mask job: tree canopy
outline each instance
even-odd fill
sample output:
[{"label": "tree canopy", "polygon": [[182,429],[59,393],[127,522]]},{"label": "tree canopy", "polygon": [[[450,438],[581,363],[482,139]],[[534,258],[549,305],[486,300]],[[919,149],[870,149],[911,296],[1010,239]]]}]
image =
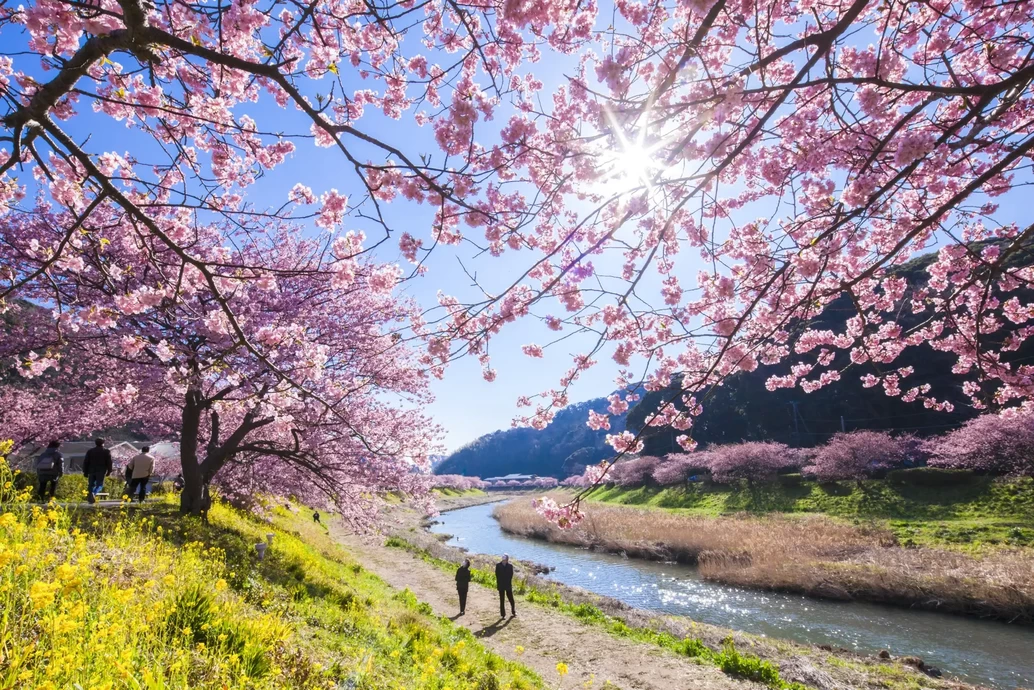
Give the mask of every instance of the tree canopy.
[{"label": "tree canopy", "polygon": [[[311,443],[337,445],[348,458],[328,486],[339,497],[407,457],[425,458],[436,433],[409,417],[428,376],[441,376],[456,356],[478,357],[487,380],[495,377],[489,344],[512,321],[536,317],[557,333],[554,341],[523,346],[533,359],[578,341],[570,369],[554,388],[518,401],[530,410],[520,421],[541,428],[568,402],[568,387],[605,356],[617,364],[616,389],[641,380],[655,393],[679,374],[680,389],[659,402],[646,424],[675,427],[682,448],[693,448],[692,424],[710,393],[730,374],[787,361],[791,373],[768,379],[769,388],[820,389],[844,376],[837,355],[879,366],[863,383],[939,411],[957,405],[911,377],[900,356],[913,348],[947,354],[955,372],[975,372],[962,394],[977,409],[1025,406],[1034,391],[1034,366],[1009,356],[1030,337],[1034,307],[1024,293],[1033,269],[1011,262],[1034,234],[1030,220],[1016,216],[1031,179],[1034,4],[998,0],[835,0],[632,2],[405,0],[378,4],[344,0],[228,2],[213,5],[141,0],[37,0],[0,7],[0,210],[0,298],[28,299],[52,311],[51,321],[5,349],[33,377],[58,368],[85,385],[104,357],[105,387],[94,403],[175,422],[190,437],[196,407],[207,424],[205,459],[183,458],[232,475],[235,459],[256,453],[245,475],[265,484],[283,476],[286,455],[311,478],[331,463],[298,452]],[[451,245],[470,247],[479,266],[508,253],[522,266],[512,281],[492,286],[474,269],[469,294],[442,294],[429,312],[410,307],[399,291],[407,277],[425,274],[428,255]],[[293,157],[319,149],[335,155],[337,174],[317,189],[281,173]],[[932,247],[938,250],[923,287],[911,293],[891,268]],[[854,310],[840,330],[814,328],[810,322],[840,299]],[[605,430],[631,401],[619,400],[588,418],[593,430]],[[613,430],[609,443],[618,453],[642,449],[636,433]],[[380,429],[419,429],[398,444]],[[176,392],[177,404],[148,409],[165,391]],[[349,399],[370,386],[385,392]]]}]

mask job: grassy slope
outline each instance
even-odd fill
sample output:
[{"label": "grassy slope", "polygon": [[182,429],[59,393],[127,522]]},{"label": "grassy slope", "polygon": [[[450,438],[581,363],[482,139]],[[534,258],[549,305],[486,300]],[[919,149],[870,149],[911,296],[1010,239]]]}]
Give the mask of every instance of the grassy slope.
[{"label": "grassy slope", "polygon": [[[155,505],[149,510],[84,511],[78,514],[8,502],[0,512],[0,689],[84,687],[93,690],[191,688],[258,690],[278,688],[457,689],[539,688],[542,682],[530,671],[486,651],[467,630],[436,617],[408,591],[397,592],[366,571],[314,524],[280,509],[269,524],[220,506],[213,510],[210,525],[177,516],[171,505]],[[263,562],[256,559],[253,546],[269,533],[274,534],[273,545]]]},{"label": "grassy slope", "polygon": [[486,493],[482,490],[478,489],[459,490],[448,488],[433,489],[433,493],[445,498],[453,498],[460,497],[484,495]]},{"label": "grassy slope", "polygon": [[753,487],[693,484],[683,487],[602,487],[589,494],[589,500],[681,511],[696,515],[716,517],[737,512],[763,513],[820,513],[845,519],[885,521],[903,544],[934,545],[996,545],[1034,546],[1034,479],[1007,482],[970,474],[925,470],[911,470],[903,473],[893,473],[889,479],[866,481],[860,486],[852,481],[823,485],[793,476]]}]

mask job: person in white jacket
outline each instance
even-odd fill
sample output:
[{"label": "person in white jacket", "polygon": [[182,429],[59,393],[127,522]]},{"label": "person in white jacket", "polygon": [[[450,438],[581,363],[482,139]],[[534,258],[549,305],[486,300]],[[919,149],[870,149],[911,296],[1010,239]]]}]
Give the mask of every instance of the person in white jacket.
[{"label": "person in white jacket", "polygon": [[130,498],[133,494],[138,492],[138,498],[141,503],[145,501],[147,486],[154,469],[155,460],[153,456],[149,454],[150,446],[143,446],[140,453],[132,458],[127,466],[127,472],[130,483]]}]

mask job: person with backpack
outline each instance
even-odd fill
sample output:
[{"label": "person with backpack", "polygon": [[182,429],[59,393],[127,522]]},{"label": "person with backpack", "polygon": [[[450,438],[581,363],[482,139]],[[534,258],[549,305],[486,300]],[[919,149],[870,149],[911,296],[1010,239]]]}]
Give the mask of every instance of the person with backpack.
[{"label": "person with backpack", "polygon": [[155,460],[153,456],[149,454],[150,446],[143,446],[140,453],[132,458],[127,466],[127,477],[131,482],[129,490],[130,499],[137,491],[139,503],[143,503],[146,497],[147,487],[154,469]]},{"label": "person with backpack", "polygon": [[55,497],[58,480],[63,474],[63,456],[59,450],[61,443],[55,440],[50,442],[47,448],[36,458],[35,467],[38,483],[38,499],[42,504],[48,500],[46,495],[48,487],[51,500]]},{"label": "person with backpack", "polygon": [[460,608],[460,615],[465,615],[465,608],[468,592],[469,584],[471,580],[470,563],[470,559],[464,559],[463,563],[458,569],[455,576],[456,585],[459,598]]},{"label": "person with backpack", "polygon": [[96,501],[96,494],[103,490],[105,477],[111,474],[113,467],[111,451],[104,447],[105,443],[104,439],[97,438],[95,442],[95,447],[86,452],[83,464],[83,473],[87,480],[87,502],[93,505]]}]

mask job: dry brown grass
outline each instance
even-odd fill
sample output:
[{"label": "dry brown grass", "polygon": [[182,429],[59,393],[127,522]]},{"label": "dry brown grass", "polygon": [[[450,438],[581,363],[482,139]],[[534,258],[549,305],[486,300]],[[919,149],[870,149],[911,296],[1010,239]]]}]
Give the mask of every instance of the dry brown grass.
[{"label": "dry brown grass", "polygon": [[510,533],[645,558],[695,563],[705,578],[740,586],[793,592],[838,599],[858,599],[1034,623],[1034,553],[1030,550],[1001,550],[977,556],[930,548],[906,548],[898,546],[890,532],[877,526],[856,526],[817,516],[785,516],[704,518],[653,510],[595,504],[585,506],[586,519],[574,529],[562,530],[543,519],[526,501],[513,501],[494,510],[503,528]]}]

